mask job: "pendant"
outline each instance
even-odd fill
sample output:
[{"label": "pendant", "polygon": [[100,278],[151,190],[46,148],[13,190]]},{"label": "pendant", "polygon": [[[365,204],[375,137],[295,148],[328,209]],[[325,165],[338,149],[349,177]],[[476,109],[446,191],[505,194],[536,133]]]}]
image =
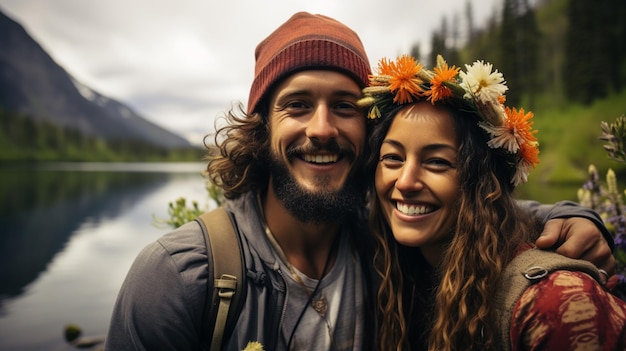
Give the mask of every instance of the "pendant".
[{"label": "pendant", "polygon": [[325,316],[327,309],[327,301],[324,295],[320,296],[322,297],[312,299],[311,304],[313,308],[320,316],[325,317]]}]

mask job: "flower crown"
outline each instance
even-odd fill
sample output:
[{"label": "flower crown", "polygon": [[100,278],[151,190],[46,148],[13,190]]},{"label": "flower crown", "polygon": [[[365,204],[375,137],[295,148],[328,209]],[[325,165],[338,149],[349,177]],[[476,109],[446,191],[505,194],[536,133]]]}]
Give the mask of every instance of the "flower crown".
[{"label": "flower crown", "polygon": [[502,74],[496,70],[492,72],[492,65],[478,60],[471,65],[465,65],[467,73],[454,66],[450,67],[439,54],[436,67],[432,71],[426,69],[412,57],[404,55],[393,61],[382,58],[378,66],[379,75],[370,75],[370,86],[363,90],[364,96],[359,102],[360,107],[367,108],[369,120],[375,120],[385,115],[395,108],[402,105],[425,100],[433,104],[441,102],[475,114],[480,118],[478,125],[490,135],[488,146],[493,149],[501,149],[505,152],[514,171],[511,183],[515,186],[526,182],[529,171],[539,163],[538,141],[535,136],[537,131],[532,129],[532,112],[525,113],[523,109],[512,109],[504,105],[505,101],[504,93],[508,90]]}]

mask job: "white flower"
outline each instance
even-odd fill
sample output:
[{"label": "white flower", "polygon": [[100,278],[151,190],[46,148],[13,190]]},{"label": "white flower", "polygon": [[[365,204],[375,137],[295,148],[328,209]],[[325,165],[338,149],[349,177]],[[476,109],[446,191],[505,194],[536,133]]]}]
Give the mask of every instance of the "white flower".
[{"label": "white flower", "polygon": [[492,138],[488,142],[488,147],[495,149],[501,148],[512,154],[518,152],[519,150],[520,141],[516,133],[512,133],[510,129],[506,126],[495,126],[489,123],[480,121],[478,125],[488,133]]},{"label": "white flower", "polygon": [[467,93],[463,96],[467,99],[475,98],[482,102],[494,101],[500,96],[504,95],[508,88],[502,74],[496,70],[492,72],[493,65],[489,63],[484,63],[482,60],[474,62],[471,66],[465,65],[467,72],[460,71],[461,85]]},{"label": "white flower", "polygon": [[511,181],[511,182],[515,188],[516,187],[527,182],[527,180],[528,172],[520,168],[516,168],[516,172]]},{"label": "white flower", "polygon": [[526,183],[528,179],[528,176],[532,167],[532,165],[530,165],[523,160],[520,160],[516,168],[516,171],[512,179],[511,178],[511,183],[516,187],[521,184]]}]

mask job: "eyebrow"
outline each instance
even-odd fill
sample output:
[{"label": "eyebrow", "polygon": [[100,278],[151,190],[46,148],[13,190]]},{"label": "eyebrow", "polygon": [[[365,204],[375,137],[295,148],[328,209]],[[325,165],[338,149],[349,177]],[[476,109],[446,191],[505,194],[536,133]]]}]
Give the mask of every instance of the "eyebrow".
[{"label": "eyebrow", "polygon": [[[443,149],[450,149],[456,152],[457,150],[455,147],[449,144],[443,143],[432,143],[434,144],[429,144],[424,147],[425,150],[428,151]],[[399,142],[393,139],[384,139],[382,144],[389,144],[400,148],[405,149],[403,145]]]},{"label": "eyebrow", "polygon": [[431,150],[446,149],[450,149],[456,152],[457,150],[458,149],[449,144],[439,143],[435,144],[430,144],[425,147],[426,150]]},{"label": "eyebrow", "polygon": [[[283,99],[298,96],[309,96],[314,95],[310,89],[295,89],[292,91],[288,91],[284,94],[279,95],[276,100],[279,101]],[[361,92],[356,93],[352,91],[348,90],[336,90],[332,92],[331,96],[336,98],[339,97],[350,97],[356,99],[360,99],[362,96]]]}]

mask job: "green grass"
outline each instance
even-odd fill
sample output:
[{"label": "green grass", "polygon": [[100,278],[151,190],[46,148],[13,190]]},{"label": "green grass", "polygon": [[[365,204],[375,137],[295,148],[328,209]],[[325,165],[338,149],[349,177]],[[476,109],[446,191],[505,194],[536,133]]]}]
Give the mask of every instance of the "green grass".
[{"label": "green grass", "polygon": [[601,136],[600,122],[605,121],[612,124],[618,116],[626,113],[626,89],[605,99],[599,100],[589,106],[570,104],[566,106],[549,106],[549,98],[541,102],[539,107],[533,110],[534,114],[534,126],[538,131],[538,137],[540,144],[540,163],[534,171],[530,174],[528,183],[522,186],[519,192],[521,197],[533,199],[545,202],[552,202],[564,199],[576,200],[575,190],[587,180],[588,175],[587,171],[590,164],[594,164],[603,178],[608,169],[612,168],[618,175],[618,183],[625,184],[619,179],[626,180],[626,165],[609,158],[602,146],[606,143],[598,138]]},{"label": "green grass", "polygon": [[563,107],[540,107],[535,110],[534,127],[539,131],[540,153],[541,163],[531,175],[530,181],[541,183],[563,183],[580,182],[586,180],[588,164],[594,163],[601,172],[611,167],[617,172],[626,170],[625,165],[609,158],[603,148],[604,142],[599,139],[601,133],[600,124],[603,120],[611,124],[619,116],[626,113],[626,90],[602,100],[598,100],[590,106],[570,105]]}]

